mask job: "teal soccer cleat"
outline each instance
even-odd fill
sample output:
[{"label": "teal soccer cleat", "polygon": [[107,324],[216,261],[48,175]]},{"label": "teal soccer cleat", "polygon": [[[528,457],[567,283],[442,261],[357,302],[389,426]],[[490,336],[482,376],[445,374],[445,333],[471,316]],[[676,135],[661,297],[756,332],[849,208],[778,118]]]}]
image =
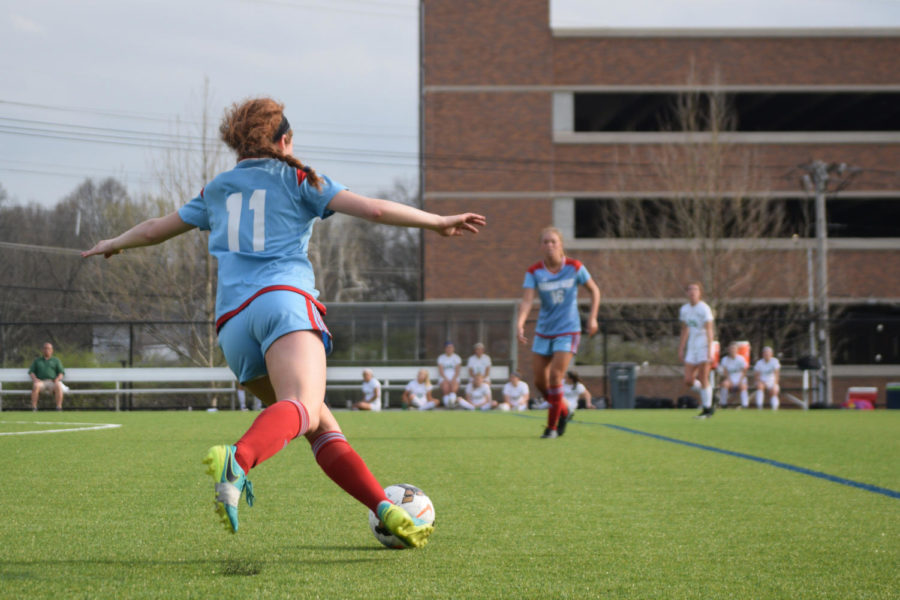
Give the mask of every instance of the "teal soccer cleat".
[{"label": "teal soccer cleat", "polygon": [[238,503],[243,493],[248,506],[253,506],[254,496],[251,483],[234,457],[235,445],[218,445],[209,449],[203,463],[208,465],[207,474],[213,477],[216,481],[215,485],[216,497],[214,502],[216,511],[226,529],[233,533],[238,531]]},{"label": "teal soccer cleat", "polygon": [[387,501],[382,501],[377,507],[377,516],[392,534],[408,547],[414,547],[419,548],[425,545],[434,529],[433,525],[412,516],[402,508]]}]

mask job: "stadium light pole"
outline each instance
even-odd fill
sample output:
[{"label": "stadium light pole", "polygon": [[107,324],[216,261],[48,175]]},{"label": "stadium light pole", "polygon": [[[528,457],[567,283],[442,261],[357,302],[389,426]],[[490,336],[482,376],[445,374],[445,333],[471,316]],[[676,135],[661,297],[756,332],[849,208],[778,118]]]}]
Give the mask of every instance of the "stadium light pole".
[{"label": "stadium light pole", "polygon": [[828,278],[827,267],[827,230],[826,207],[826,191],[831,172],[843,172],[843,165],[828,165],[822,161],[817,160],[803,167],[812,183],[815,199],[816,259],[816,285],[818,340],[821,345],[821,354],[824,376],[819,379],[819,400],[829,407],[832,403],[832,370],[829,325]]}]

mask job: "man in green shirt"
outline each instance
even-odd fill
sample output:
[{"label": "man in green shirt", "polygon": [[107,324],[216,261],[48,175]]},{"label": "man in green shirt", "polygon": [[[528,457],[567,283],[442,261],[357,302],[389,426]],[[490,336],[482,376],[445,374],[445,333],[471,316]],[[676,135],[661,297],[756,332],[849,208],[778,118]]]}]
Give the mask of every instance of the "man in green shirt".
[{"label": "man in green shirt", "polygon": [[41,392],[53,392],[57,410],[62,410],[63,395],[67,388],[62,382],[65,371],[61,361],[53,356],[53,346],[48,342],[42,346],[42,355],[35,359],[29,369],[29,374],[33,382],[31,400],[33,412],[37,410],[39,396]]}]

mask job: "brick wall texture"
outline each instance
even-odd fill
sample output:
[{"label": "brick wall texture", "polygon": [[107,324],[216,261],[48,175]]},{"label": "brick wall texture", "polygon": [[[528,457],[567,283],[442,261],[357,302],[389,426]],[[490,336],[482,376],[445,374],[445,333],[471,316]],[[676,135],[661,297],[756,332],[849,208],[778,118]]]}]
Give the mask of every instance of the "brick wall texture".
[{"label": "brick wall texture", "polygon": [[[571,86],[681,86],[699,84],[790,86],[900,86],[900,38],[554,38],[549,27],[549,0],[425,0],[424,63],[425,209],[442,214],[478,211],[488,216],[488,226],[477,236],[447,240],[431,235],[425,236],[424,293],[426,300],[458,298],[519,298],[525,268],[540,258],[537,237],[541,228],[553,223],[553,198],[580,194],[646,192],[671,188],[673,148],[649,144],[566,144],[553,142],[553,92]],[[798,192],[800,176],[795,167],[815,159],[889,170],[864,174],[853,181],[852,191],[895,191],[900,185],[893,171],[900,162],[900,138],[892,143],[790,144],[749,144],[732,146],[725,162],[736,178],[725,183],[743,191]],[[697,256],[683,251],[574,250],[569,253],[587,264],[608,302],[620,298],[681,298],[684,281],[698,279]],[[731,252],[720,268],[736,272],[731,297],[806,298],[806,260],[805,251]],[[900,252],[881,249],[829,251],[830,293],[838,298],[900,298]],[[769,277],[757,278],[751,288],[739,282],[748,269],[765,269]],[[528,352],[521,351],[520,363],[527,372]]]}]

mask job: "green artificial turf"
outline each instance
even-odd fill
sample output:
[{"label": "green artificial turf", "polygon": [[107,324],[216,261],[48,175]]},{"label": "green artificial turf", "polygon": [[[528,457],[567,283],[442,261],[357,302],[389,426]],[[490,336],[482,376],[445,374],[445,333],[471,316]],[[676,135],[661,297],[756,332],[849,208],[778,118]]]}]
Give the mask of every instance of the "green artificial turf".
[{"label": "green artificial turf", "polygon": [[3,471],[0,507],[0,598],[641,598],[897,598],[900,588],[900,499],[752,461],[616,429],[612,425],[769,459],[900,492],[900,411],[720,411],[709,421],[692,420],[693,411],[580,411],[563,438],[540,440],[544,414],[401,412],[337,414],[346,435],[383,485],[412,482],[433,498],[437,530],[425,549],[396,551],[381,548],[368,529],[367,511],[320,472],[305,441],[299,440],[251,473],[257,498],[254,508],[240,505],[241,532],[233,536],[216,524],[211,481],[200,462],[208,445],[234,442],[250,424],[256,413],[206,412],[118,413],[0,413],[0,433],[60,428],[63,422],[122,424],[117,429],[0,437]]}]

